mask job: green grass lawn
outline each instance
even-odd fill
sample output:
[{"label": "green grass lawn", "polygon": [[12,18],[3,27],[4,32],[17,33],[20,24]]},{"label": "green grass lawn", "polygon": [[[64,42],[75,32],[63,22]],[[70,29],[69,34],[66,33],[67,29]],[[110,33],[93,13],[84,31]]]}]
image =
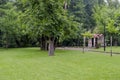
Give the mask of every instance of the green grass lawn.
[{"label": "green grass lawn", "polygon": [[[114,52],[120,53],[120,47],[114,46],[112,48],[113,53]],[[104,48],[102,47],[98,49],[95,49],[95,51],[104,51]],[[106,47],[106,52],[110,52],[111,51],[111,47]]]},{"label": "green grass lawn", "polygon": [[115,55],[112,57],[109,56],[109,54],[93,53],[87,53],[87,52],[83,54],[82,52],[78,51],[68,50],[70,51],[64,50],[57,50],[55,56],[51,57],[48,56],[47,53],[48,52],[40,51],[39,48],[19,48],[17,49],[0,49],[0,80],[120,80],[120,55]]}]

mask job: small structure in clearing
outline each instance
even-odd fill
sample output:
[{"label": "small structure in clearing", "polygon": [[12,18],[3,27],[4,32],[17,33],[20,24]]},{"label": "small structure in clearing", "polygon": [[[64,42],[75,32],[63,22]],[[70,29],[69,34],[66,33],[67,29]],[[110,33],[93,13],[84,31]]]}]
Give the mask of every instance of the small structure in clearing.
[{"label": "small structure in clearing", "polygon": [[102,34],[93,34],[92,39],[91,37],[88,41],[88,47],[96,47],[97,48],[101,46],[104,46],[104,35]]}]

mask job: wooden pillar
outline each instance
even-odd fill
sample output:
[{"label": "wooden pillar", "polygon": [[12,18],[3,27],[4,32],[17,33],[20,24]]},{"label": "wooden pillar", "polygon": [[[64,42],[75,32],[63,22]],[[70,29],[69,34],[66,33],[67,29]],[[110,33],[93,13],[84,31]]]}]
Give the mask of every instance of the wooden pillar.
[{"label": "wooden pillar", "polygon": [[88,42],[88,47],[92,47],[92,39],[89,39]]},{"label": "wooden pillar", "polygon": [[112,35],[110,39],[111,43],[111,57],[112,55]]},{"label": "wooden pillar", "polygon": [[96,38],[94,38],[94,48],[96,44]]},{"label": "wooden pillar", "polygon": [[84,51],[85,47],[86,37],[84,37],[83,40],[83,54],[85,50]]}]

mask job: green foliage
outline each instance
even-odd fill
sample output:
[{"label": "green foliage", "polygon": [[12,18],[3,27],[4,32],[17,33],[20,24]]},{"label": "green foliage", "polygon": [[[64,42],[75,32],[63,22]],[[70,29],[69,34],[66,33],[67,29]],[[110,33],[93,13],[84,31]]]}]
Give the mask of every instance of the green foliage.
[{"label": "green foliage", "polygon": [[84,37],[91,38],[93,37],[93,34],[88,31],[89,32],[86,32],[82,34]]},{"label": "green foliage", "polygon": [[88,30],[90,30],[91,29],[92,31],[95,25],[94,20],[92,16],[93,12],[92,9],[94,5],[93,3],[96,1],[90,0],[92,1],[88,0],[71,0],[68,10],[69,14],[69,15],[74,17],[74,21],[75,21],[81,24],[82,22],[82,27]]},{"label": "green foliage", "polygon": [[112,20],[108,23],[107,28],[108,32],[113,35],[113,34],[116,35],[117,34],[119,30],[117,26],[116,28],[114,25],[114,20]]},{"label": "green foliage", "polygon": [[15,38],[19,33],[18,34],[19,30],[17,27],[17,21],[16,23],[17,17],[17,12],[15,12],[15,10],[16,8],[11,5],[13,4],[9,2],[2,7],[4,7],[7,9],[0,8],[4,13],[4,15],[3,13],[0,19],[0,30],[2,35],[1,36],[2,41],[1,39],[2,42],[1,42],[4,47],[6,47],[15,46],[16,42],[15,44]]},{"label": "green foliage", "polygon": [[[118,0],[112,1],[114,0],[107,0],[106,3],[107,4],[101,5],[96,5],[94,9],[93,8],[94,14],[94,16],[93,14],[95,21],[96,19],[96,24],[97,24],[95,29],[94,30],[95,33],[104,33],[104,26],[106,31],[105,34],[106,32],[106,39],[109,39],[110,35],[114,35],[114,40],[117,41],[118,39],[118,41],[120,40],[116,37],[119,37],[118,33],[119,35],[119,28],[120,30],[119,23],[119,17],[120,11],[119,13],[120,7],[119,8],[120,4],[119,4]],[[117,44],[115,43],[114,43],[112,44]]]},{"label": "green foliage", "polygon": [[[74,35],[75,31],[76,31],[76,27],[77,23],[74,22],[71,17],[68,17],[67,12],[68,11],[63,8],[64,4],[64,1],[61,0],[57,1],[53,0],[45,1],[41,0],[35,1],[30,0],[32,1],[28,1],[26,2],[30,4],[25,13],[28,17],[29,15],[29,18],[33,19],[31,20],[30,20],[26,23],[29,25],[26,25],[30,28],[34,27],[32,28],[35,28],[33,30],[35,33],[35,35],[39,35],[39,37],[42,35],[44,35],[48,37],[59,37],[60,41],[64,39],[69,37],[69,35]],[[31,27],[31,24],[33,22],[35,23],[33,23]]]},{"label": "green foliage", "polygon": [[[32,42],[30,37],[28,40],[28,32],[29,28],[22,24],[21,20],[20,19],[21,14],[22,14],[20,10],[18,10],[17,6],[13,3],[15,2],[7,2],[7,3],[3,5],[0,9],[2,14],[0,17],[0,38],[1,36],[0,41],[1,42],[0,45],[2,47],[7,47],[5,48],[10,47],[20,47],[24,46],[29,42],[31,42],[32,45],[33,40]],[[32,38],[35,42],[36,40]]]},{"label": "green foliage", "polygon": [[[49,36],[54,38],[57,39],[57,42],[65,42],[64,43],[68,41],[73,45],[72,43],[77,44],[82,44],[82,39],[83,37],[81,33],[86,33],[84,32],[90,31],[96,33],[104,33],[104,27],[106,27],[106,37],[108,38],[110,33],[111,34],[118,34],[115,36],[117,40],[118,38],[118,43],[120,39],[119,40],[120,32],[119,34],[120,26],[120,4],[118,0],[105,0],[107,1],[101,0],[65,0],[67,1],[61,0],[0,0],[0,46],[5,47],[5,46],[14,47],[18,46],[19,47],[36,44],[36,43],[40,42],[40,38],[44,35],[48,41]],[[66,9],[64,9],[65,4],[66,5]]]}]

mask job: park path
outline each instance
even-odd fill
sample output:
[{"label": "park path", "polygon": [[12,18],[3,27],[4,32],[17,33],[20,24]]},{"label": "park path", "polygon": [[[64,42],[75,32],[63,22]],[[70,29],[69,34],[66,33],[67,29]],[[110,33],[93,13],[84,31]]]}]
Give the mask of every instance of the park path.
[{"label": "park path", "polygon": [[[56,49],[68,50],[78,50],[83,51],[83,50],[82,46],[81,48],[79,47],[59,47]],[[90,51],[94,49],[90,48],[85,48],[84,50],[86,51]]]},{"label": "park path", "polygon": [[[69,50],[78,50],[83,51],[83,49],[82,47],[59,47],[56,49]],[[105,51],[107,52],[96,50],[94,48],[90,48],[86,47],[88,48],[84,48],[84,51],[87,52],[92,52],[105,53],[112,53],[110,52],[109,52]],[[111,52],[114,54],[120,54],[120,52]]]}]

